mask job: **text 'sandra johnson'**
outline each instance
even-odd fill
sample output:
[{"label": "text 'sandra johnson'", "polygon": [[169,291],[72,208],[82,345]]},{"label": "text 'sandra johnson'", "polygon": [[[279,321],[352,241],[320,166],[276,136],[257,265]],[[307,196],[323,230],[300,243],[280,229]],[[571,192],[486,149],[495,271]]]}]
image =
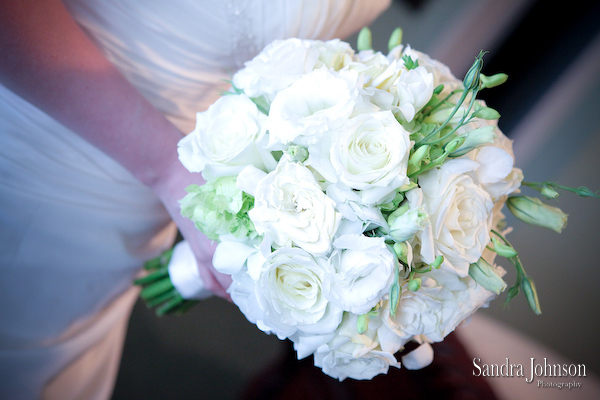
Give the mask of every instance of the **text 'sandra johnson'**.
[{"label": "text 'sandra johnson'", "polygon": [[535,358],[530,358],[530,363],[528,371],[521,363],[510,364],[508,357],[503,364],[490,364],[482,363],[480,358],[473,358],[473,376],[494,377],[524,377],[527,383],[531,383],[536,377],[542,377],[546,378],[553,377],[586,377],[586,368],[584,364],[552,364],[548,363],[545,357],[542,362],[536,362]]}]

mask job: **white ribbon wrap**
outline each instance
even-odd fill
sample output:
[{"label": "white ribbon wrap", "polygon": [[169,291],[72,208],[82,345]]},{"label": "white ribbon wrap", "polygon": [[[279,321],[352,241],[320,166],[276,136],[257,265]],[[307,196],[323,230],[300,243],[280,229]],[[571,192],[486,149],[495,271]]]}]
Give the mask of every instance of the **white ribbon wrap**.
[{"label": "white ribbon wrap", "polygon": [[214,294],[205,288],[203,281],[199,274],[197,261],[188,242],[182,241],[175,245],[168,267],[169,277],[174,287],[183,298],[190,300],[201,300],[212,296]]}]

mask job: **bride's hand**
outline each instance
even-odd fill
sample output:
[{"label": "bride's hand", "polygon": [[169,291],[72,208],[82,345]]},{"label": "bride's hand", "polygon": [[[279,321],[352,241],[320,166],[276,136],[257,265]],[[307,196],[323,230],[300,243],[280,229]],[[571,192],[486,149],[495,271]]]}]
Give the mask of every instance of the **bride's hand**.
[{"label": "bride's hand", "polygon": [[[151,187],[161,200],[174,221],[183,237],[190,245],[198,262],[199,271],[205,287],[220,297],[231,299],[226,291],[231,283],[231,277],[215,270],[212,264],[212,256],[216,245],[195,227],[193,222],[187,218],[182,216],[180,212],[179,202],[187,193],[184,188],[192,184],[202,185],[204,181],[200,173],[191,173],[184,168],[177,159],[160,179]],[[176,149],[172,149],[173,153],[177,154]]]}]

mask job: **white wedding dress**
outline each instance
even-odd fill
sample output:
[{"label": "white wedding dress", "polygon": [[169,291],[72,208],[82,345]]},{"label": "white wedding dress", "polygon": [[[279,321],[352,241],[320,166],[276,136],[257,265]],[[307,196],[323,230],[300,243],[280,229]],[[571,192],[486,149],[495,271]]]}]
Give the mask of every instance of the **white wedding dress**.
[{"label": "white wedding dress", "polygon": [[[3,309],[0,313],[0,399],[105,399],[110,397],[130,311],[138,293],[131,285],[143,262],[171,245],[176,231],[158,200],[120,165],[43,112],[0,85],[0,300]],[[217,1],[181,0],[176,1],[64,0],[76,20],[134,86],[156,107],[184,132],[193,130],[195,114],[214,101],[232,73],[273,39],[291,37],[328,39],[347,36],[370,22],[389,4],[389,0],[289,0]]]}]

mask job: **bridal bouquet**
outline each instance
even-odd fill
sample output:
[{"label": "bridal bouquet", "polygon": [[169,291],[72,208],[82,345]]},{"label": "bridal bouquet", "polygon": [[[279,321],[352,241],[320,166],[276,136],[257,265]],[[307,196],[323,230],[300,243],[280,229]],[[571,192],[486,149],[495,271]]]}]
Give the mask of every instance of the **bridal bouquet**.
[{"label": "bridal bouquet", "polygon": [[[181,202],[181,213],[218,244],[213,260],[214,267],[234,279],[228,293],[247,318],[264,332],[292,340],[299,359],[313,354],[315,365],[334,378],[370,379],[392,367],[421,368],[429,364],[434,356],[430,343],[441,341],[464,320],[506,288],[503,269],[495,264],[496,255],[508,258],[517,269],[517,282],[508,290],[508,301],[522,289],[535,313],[540,313],[535,287],[508,241],[502,211],[505,204],[521,219],[559,231],[566,225],[566,214],[534,198],[515,195],[522,184],[523,172],[515,167],[511,141],[497,128],[498,113],[476,98],[479,91],[503,83],[507,75],[486,76],[481,73],[483,53],[478,56],[463,80],[456,79],[446,66],[400,42],[401,30],[393,33],[387,55],[370,50],[370,31],[362,30],[357,51],[341,40],[322,41],[293,39],[274,41],[232,77],[232,90],[214,103],[207,111],[198,113],[196,129],[179,143],[179,159],[188,170],[201,173],[207,184],[187,188],[189,193]],[[183,274],[164,269],[138,282],[146,287],[141,295],[165,312],[190,304],[198,274]],[[553,197],[557,184],[530,184],[547,196]],[[412,340],[420,346],[399,360],[394,356]],[[183,269],[196,269],[191,254]],[[157,276],[167,277],[167,285],[157,286]]]}]

